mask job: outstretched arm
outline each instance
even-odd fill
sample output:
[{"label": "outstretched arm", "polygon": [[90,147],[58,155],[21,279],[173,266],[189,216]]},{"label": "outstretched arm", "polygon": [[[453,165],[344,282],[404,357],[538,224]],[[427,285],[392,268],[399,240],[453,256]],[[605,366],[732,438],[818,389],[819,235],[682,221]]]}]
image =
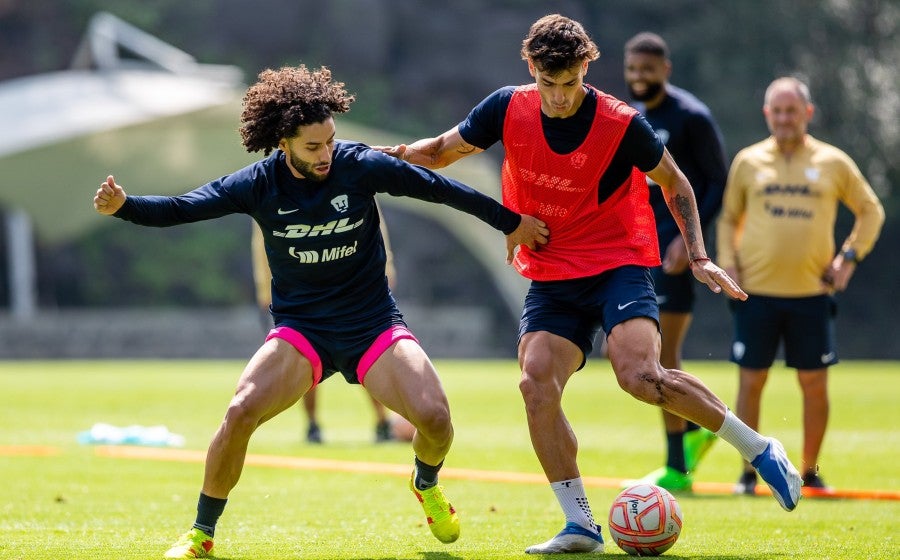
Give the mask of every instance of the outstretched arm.
[{"label": "outstretched arm", "polygon": [[101,183],[96,192],[93,202],[95,210],[100,214],[109,215],[115,214],[123,205],[127,197],[125,192],[122,187],[116,184],[113,176],[109,175],[105,181]]},{"label": "outstretched arm", "polygon": [[720,293],[723,289],[727,295],[737,299],[746,300],[748,296],[724,271],[709,259],[703,240],[702,229],[696,202],[690,183],[675,163],[668,150],[664,150],[663,156],[658,166],[646,174],[661,187],[668,207],[680,229],[688,254],[694,276],[709,287],[714,293]]},{"label": "outstretched arm", "polygon": [[518,246],[525,245],[534,251],[548,241],[549,231],[544,222],[530,215],[519,214],[505,207],[497,201],[465,184],[442,175],[423,166],[410,165],[383,155],[384,149],[371,152],[371,157],[380,164],[372,166],[373,173],[371,177],[375,192],[383,192],[396,196],[407,196],[430,202],[443,204],[472,215],[504,233],[507,241],[507,263],[511,264]]},{"label": "outstretched arm", "polygon": [[467,156],[479,153],[484,151],[466,142],[462,137],[457,126],[434,138],[421,139],[409,144],[401,144],[394,146],[374,146],[373,148],[382,152],[410,163],[432,169],[437,169],[445,167]]}]

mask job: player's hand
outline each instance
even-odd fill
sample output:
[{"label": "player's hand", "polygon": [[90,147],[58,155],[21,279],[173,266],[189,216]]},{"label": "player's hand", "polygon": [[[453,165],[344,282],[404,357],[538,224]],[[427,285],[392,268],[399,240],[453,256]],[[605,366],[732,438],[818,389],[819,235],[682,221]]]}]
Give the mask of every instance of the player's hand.
[{"label": "player's hand", "polygon": [[742,279],[738,269],[736,266],[723,267],[726,274],[733,280],[740,285],[742,283]]},{"label": "player's hand", "polygon": [[372,149],[376,150],[396,158],[403,160],[407,149],[407,144],[400,144],[393,146],[371,146]]},{"label": "player's hand", "polygon": [[733,298],[744,301],[748,298],[748,294],[743,291],[740,287],[725,271],[710,260],[700,260],[691,264],[691,269],[696,279],[705,284],[715,293],[720,293],[724,290],[725,294]]},{"label": "player's hand", "polygon": [[507,244],[507,255],[506,264],[512,264],[516,252],[519,245],[524,245],[533,250],[537,250],[539,245],[548,243],[549,230],[544,222],[532,216],[528,215],[522,214],[520,224],[513,232],[506,236]]},{"label": "player's hand", "polygon": [[839,253],[833,260],[828,268],[822,278],[823,282],[826,286],[827,291],[832,292],[840,292],[846,289],[853,274],[856,268],[856,263],[851,260],[847,260]]},{"label": "player's hand", "polygon": [[688,254],[687,249],[681,236],[678,236],[670,242],[665,251],[662,261],[662,269],[665,274],[672,275],[677,275],[683,273],[690,266],[690,260]]},{"label": "player's hand", "polygon": [[122,187],[116,184],[113,176],[111,174],[99,187],[96,192],[93,202],[94,208],[98,213],[106,215],[113,215],[121,208],[124,203],[127,196]]}]

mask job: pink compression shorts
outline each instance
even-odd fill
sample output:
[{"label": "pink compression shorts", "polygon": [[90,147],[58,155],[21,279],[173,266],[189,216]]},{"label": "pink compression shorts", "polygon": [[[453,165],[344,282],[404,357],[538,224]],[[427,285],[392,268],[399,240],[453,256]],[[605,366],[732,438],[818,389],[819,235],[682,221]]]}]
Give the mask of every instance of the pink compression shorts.
[{"label": "pink compression shorts", "polygon": [[[398,340],[409,339],[418,342],[416,338],[405,326],[396,325],[387,329],[377,336],[375,340],[363,354],[360,359],[356,370],[357,380],[363,385],[365,377],[372,366],[379,357]],[[318,353],[306,337],[295,329],[285,326],[273,328],[266,337],[266,341],[275,338],[283,339],[290,344],[302,355],[311,362],[313,373],[313,388],[322,380],[323,372],[323,363]]]}]

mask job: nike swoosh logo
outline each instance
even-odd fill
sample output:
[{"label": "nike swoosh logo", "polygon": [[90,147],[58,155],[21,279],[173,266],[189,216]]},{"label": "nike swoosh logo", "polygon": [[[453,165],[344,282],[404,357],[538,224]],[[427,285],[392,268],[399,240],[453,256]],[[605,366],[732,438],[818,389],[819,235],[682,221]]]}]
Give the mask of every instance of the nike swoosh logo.
[{"label": "nike swoosh logo", "polygon": [[277,211],[278,215],[284,215],[293,213],[298,211],[299,209],[286,210],[282,210],[280,207]]},{"label": "nike swoosh logo", "polygon": [[624,304],[620,304],[617,306],[618,310],[623,310],[629,306],[637,302],[638,301],[634,300]]},{"label": "nike swoosh logo", "polygon": [[830,353],[822,354],[821,358],[822,364],[827,363],[833,360],[835,356],[835,352],[828,352]]}]

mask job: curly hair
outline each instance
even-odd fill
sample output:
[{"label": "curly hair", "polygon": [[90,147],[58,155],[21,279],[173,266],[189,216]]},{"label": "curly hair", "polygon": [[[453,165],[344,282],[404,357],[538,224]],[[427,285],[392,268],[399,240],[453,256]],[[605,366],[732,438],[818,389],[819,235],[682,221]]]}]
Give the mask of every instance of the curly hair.
[{"label": "curly hair", "polygon": [[581,62],[596,60],[601,54],[580,23],[558,14],[543,16],[532,25],[522,45],[521,55],[524,60],[531,60],[538,69],[551,75],[555,75]]},{"label": "curly hair", "polygon": [[243,144],[248,152],[262,151],[267,155],[278,146],[280,139],[295,136],[298,127],[323,121],[333,114],[347,112],[355,96],[345,91],[343,82],[332,82],[330,70],[324,66],[315,71],[308,70],[304,64],[297,67],[283,67],[278,70],[267,69],[259,74],[257,83],[250,87],[244,96],[240,132]]}]

